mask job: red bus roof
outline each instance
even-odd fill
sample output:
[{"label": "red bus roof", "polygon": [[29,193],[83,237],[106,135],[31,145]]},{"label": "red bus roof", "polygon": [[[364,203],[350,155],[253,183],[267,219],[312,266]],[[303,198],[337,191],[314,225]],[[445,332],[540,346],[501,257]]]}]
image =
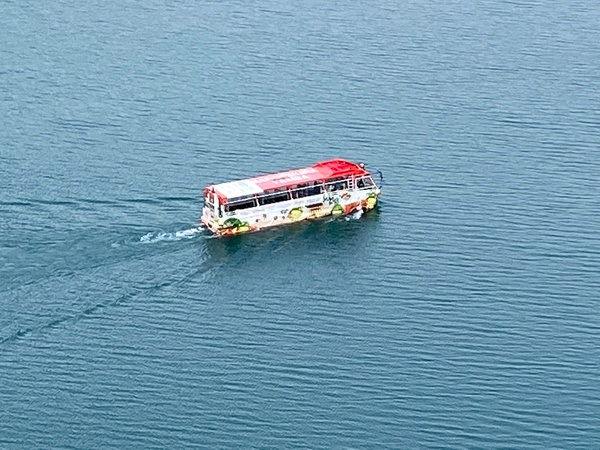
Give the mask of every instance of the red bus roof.
[{"label": "red bus roof", "polygon": [[227,199],[258,194],[262,194],[266,191],[281,188],[287,188],[295,185],[318,181],[324,181],[335,178],[355,176],[362,176],[370,174],[364,168],[357,164],[341,159],[335,159],[315,164],[311,166],[299,169],[264,175],[242,180],[233,181],[210,186],[206,189],[212,188],[223,199]]}]

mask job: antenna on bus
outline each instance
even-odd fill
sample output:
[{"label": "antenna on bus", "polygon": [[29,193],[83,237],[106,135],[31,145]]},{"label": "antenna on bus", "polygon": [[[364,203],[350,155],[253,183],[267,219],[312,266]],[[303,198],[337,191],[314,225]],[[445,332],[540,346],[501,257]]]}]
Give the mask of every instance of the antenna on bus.
[{"label": "antenna on bus", "polygon": [[376,168],[375,167],[375,171],[379,174],[380,180],[380,187],[383,187],[384,181],[384,179],[382,171]]},{"label": "antenna on bus", "polygon": [[[382,171],[374,167],[370,166],[369,167],[371,170],[378,173],[379,174],[380,182],[380,187],[384,186],[383,185],[384,179]],[[365,168],[365,164],[363,163],[359,163],[359,166],[364,169]]]}]

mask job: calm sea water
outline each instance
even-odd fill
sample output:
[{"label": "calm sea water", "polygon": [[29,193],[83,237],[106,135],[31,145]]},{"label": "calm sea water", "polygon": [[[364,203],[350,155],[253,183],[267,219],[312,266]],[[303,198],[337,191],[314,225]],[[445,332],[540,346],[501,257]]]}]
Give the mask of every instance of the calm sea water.
[{"label": "calm sea water", "polygon": [[[0,10],[0,448],[600,448],[600,6],[585,0],[531,1],[390,0],[317,2],[247,1],[62,1],[4,0]],[[333,157],[364,161],[384,171],[385,183],[380,209],[357,220],[320,221],[221,241],[196,233],[202,187],[209,183],[302,166]]]}]

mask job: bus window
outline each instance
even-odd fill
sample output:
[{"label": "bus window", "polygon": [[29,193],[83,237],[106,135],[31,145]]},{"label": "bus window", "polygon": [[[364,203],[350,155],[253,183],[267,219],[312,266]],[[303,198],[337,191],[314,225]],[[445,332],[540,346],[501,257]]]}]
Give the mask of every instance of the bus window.
[{"label": "bus window", "polygon": [[281,202],[289,200],[290,196],[289,192],[285,189],[278,189],[276,190],[271,190],[266,192],[264,196],[259,197],[259,205],[267,205]]},{"label": "bus window", "polygon": [[243,209],[251,208],[256,206],[256,200],[252,197],[242,197],[244,198],[239,198],[231,200],[225,206],[225,212],[231,212]]},{"label": "bus window", "polygon": [[371,177],[362,177],[364,178],[359,178],[356,185],[358,189],[368,188],[374,186],[374,183]]},{"label": "bus window", "polygon": [[291,187],[292,196],[294,199],[303,198],[307,196],[306,192],[307,184],[301,184],[299,185],[295,185]]},{"label": "bus window", "polygon": [[296,198],[301,198],[322,194],[322,185],[318,183],[312,182],[295,186],[292,189],[293,194],[293,198],[298,199]]},{"label": "bus window", "polygon": [[328,190],[332,191],[336,191],[348,189],[349,183],[348,185],[348,180],[343,178],[335,178],[337,179],[330,180],[326,185]]},{"label": "bus window", "polygon": [[310,185],[309,186],[306,191],[307,192],[307,196],[319,195],[323,193],[323,186],[321,183],[313,182],[308,184]]},{"label": "bus window", "polygon": [[204,205],[212,209],[214,208],[213,198],[213,194],[211,193],[207,193],[204,198]]}]

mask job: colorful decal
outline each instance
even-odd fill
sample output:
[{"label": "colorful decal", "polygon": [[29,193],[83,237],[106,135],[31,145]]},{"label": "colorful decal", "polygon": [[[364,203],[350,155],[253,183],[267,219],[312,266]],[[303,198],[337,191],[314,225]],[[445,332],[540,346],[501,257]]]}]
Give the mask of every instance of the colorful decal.
[{"label": "colorful decal", "polygon": [[240,220],[236,218],[230,218],[224,221],[224,227],[231,229],[234,233],[242,232],[247,231],[250,229],[249,223],[247,222],[243,222]]},{"label": "colorful decal", "polygon": [[288,218],[295,221],[296,220],[300,219],[301,216],[303,211],[301,207],[297,207],[292,209],[291,209],[289,213],[288,214]]},{"label": "colorful decal", "polygon": [[369,209],[373,209],[375,206],[377,202],[377,197],[375,193],[370,193],[367,198],[366,201],[366,207]]},{"label": "colorful decal", "polygon": [[331,214],[336,215],[342,214],[344,211],[343,207],[338,203],[336,203],[333,208]]},{"label": "colorful decal", "polygon": [[223,225],[226,227],[230,228],[235,227],[239,227],[242,223],[239,219],[235,218],[228,218],[228,219],[224,221]]},{"label": "colorful decal", "polygon": [[355,201],[357,202],[352,202],[347,204],[344,206],[344,210],[345,214],[350,214],[360,209],[361,207],[361,202],[359,201]]}]

